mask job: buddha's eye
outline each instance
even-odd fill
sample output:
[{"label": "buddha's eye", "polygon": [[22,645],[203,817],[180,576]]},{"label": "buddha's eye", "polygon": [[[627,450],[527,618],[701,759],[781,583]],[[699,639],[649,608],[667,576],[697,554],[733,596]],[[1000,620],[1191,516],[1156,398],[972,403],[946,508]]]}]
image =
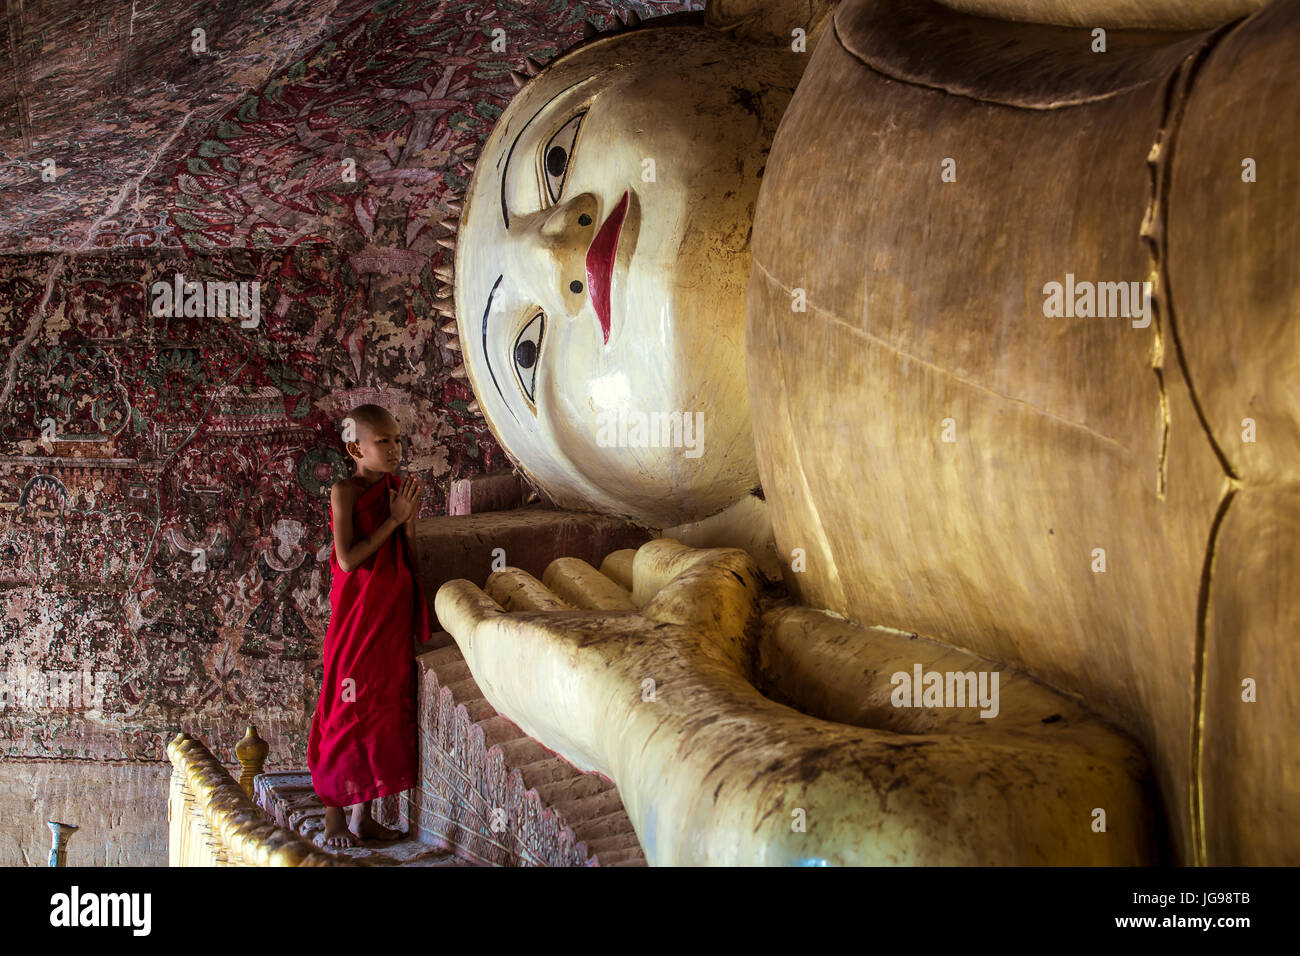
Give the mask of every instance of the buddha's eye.
[{"label": "buddha's eye", "polygon": [[519,381],[529,401],[535,403],[534,397],[538,364],[544,330],[545,318],[544,314],[539,312],[525,327],[516,339],[512,352],[512,358]]},{"label": "buddha's eye", "polygon": [[575,115],[548,141],[543,151],[542,158],[547,189],[551,202],[558,202],[563,190],[564,183],[571,160],[579,128],[585,115],[585,111]]}]

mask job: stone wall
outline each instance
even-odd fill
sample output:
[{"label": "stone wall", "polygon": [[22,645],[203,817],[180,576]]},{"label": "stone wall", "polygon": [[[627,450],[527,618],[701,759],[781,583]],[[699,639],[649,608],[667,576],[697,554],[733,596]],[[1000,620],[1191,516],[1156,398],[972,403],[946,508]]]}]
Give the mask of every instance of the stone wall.
[{"label": "stone wall", "polygon": [[73,822],[81,828],[68,840],[68,866],[165,866],[167,862],[167,795],[171,764],[152,762],[111,762],[68,760],[9,760],[0,765],[0,866],[46,866],[52,839],[46,820]]}]

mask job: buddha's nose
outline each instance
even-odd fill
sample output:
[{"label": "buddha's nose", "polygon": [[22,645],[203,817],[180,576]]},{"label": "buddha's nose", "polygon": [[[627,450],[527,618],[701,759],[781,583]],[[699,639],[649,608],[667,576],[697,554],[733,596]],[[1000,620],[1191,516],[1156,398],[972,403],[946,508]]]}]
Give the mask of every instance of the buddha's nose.
[{"label": "buddha's nose", "polygon": [[584,305],[588,291],[586,287],[585,256],[598,227],[595,218],[598,203],[592,194],[581,194],[551,208],[539,228],[539,234],[554,264],[554,280],[559,287],[555,289],[570,316],[576,314]]}]

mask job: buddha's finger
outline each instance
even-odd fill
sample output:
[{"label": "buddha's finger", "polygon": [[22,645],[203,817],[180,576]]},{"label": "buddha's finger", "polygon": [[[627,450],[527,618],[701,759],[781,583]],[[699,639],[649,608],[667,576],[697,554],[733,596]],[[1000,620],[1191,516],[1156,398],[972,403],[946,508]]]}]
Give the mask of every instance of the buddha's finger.
[{"label": "buddha's finger", "polygon": [[464,579],[454,579],[443,584],[435,594],[434,610],[443,628],[456,637],[468,636],[483,622],[500,617],[506,613],[499,604],[472,582]]},{"label": "buddha's finger", "polygon": [[573,606],[561,598],[548,587],[527,572],[517,568],[508,567],[491,573],[486,583],[487,593],[505,609],[510,612],[529,611],[559,611],[572,610]]},{"label": "buddha's finger", "polygon": [[637,610],[637,605],[633,603],[630,592],[586,562],[577,557],[562,557],[554,560],[548,566],[542,579],[546,587],[561,599],[578,608],[605,610]]}]

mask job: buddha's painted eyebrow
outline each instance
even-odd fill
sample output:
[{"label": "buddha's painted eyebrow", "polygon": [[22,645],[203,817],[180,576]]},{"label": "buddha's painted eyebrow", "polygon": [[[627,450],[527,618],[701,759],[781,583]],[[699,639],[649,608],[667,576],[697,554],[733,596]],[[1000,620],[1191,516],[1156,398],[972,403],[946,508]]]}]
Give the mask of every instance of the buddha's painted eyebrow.
[{"label": "buddha's painted eyebrow", "polygon": [[558,92],[545,102],[521,128],[515,138],[506,156],[504,167],[501,174],[501,183],[500,188],[504,228],[509,229],[509,216],[506,198],[506,188],[508,169],[515,147],[524,133],[536,118],[556,99],[585,80],[578,80]]},{"label": "buddha's painted eyebrow", "polygon": [[495,282],[490,292],[482,318],[482,346],[484,356],[493,384],[513,418],[518,424],[518,419],[514,415],[510,402],[506,401],[494,373],[487,345],[488,325],[488,318],[495,295],[505,275],[501,274]]}]

